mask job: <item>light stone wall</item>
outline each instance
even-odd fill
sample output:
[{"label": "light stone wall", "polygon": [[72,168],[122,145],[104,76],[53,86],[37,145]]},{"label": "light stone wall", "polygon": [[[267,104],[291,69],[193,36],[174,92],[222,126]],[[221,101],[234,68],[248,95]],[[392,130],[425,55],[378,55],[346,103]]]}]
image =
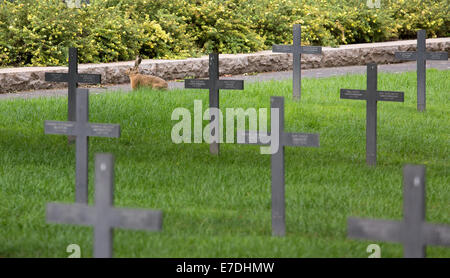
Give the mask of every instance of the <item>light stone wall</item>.
[{"label": "light stone wall", "polygon": [[[394,52],[399,51],[414,51],[416,47],[416,39],[406,41],[399,41],[379,43],[345,45],[338,48],[323,47],[323,55],[302,55],[302,68],[338,67],[342,66],[363,65],[372,62],[383,64],[401,62],[394,59]],[[220,75],[231,75],[249,73],[285,71],[292,69],[292,54],[274,53],[268,50],[256,53],[235,55],[227,54],[220,55]],[[48,82],[44,81],[44,72],[67,72],[67,67],[25,67],[21,68],[8,68],[0,69],[0,93],[35,90],[65,87],[65,84]],[[141,73],[155,75],[167,80],[182,79],[189,77],[208,77],[208,56],[199,58],[192,58],[180,60],[143,60],[140,67]],[[102,74],[102,84],[120,84],[129,82],[129,78],[125,74],[125,70],[133,66],[135,61],[100,64],[80,64],[79,73],[93,73]],[[450,38],[427,39],[427,51],[450,51]]]}]

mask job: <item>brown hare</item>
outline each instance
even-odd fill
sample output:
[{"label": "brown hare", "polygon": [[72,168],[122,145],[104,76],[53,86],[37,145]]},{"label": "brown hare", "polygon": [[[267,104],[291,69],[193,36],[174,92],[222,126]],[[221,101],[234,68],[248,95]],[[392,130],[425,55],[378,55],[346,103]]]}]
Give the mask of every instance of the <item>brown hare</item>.
[{"label": "brown hare", "polygon": [[134,67],[131,68],[126,71],[126,74],[129,76],[132,89],[136,89],[139,87],[148,87],[156,89],[167,89],[168,87],[168,83],[164,80],[161,78],[155,76],[149,75],[140,74],[139,71],[139,66],[142,60],[141,57],[137,56]]}]

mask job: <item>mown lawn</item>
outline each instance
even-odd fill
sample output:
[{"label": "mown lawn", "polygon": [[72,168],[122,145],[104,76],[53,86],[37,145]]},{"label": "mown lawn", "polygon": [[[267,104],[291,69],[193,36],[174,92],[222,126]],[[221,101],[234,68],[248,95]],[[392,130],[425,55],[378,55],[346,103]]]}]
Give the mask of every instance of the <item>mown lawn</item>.
[{"label": "mown lawn", "polygon": [[[350,216],[400,220],[402,216],[402,166],[407,163],[427,165],[427,221],[450,225],[449,131],[450,71],[429,70],[427,74],[427,112],[416,112],[416,76],[414,72],[398,74],[379,74],[378,89],[405,91],[405,103],[380,102],[378,108],[378,164],[374,169],[365,165],[365,102],[339,99],[339,88],[365,89],[365,74],[319,79],[303,79],[302,101],[292,102],[291,81],[276,81],[247,84],[244,92],[222,91],[220,100],[222,108],[270,107],[270,96],[285,96],[286,131],[320,133],[320,148],[287,147],[286,152],[286,193],[287,237],[281,238],[271,237],[270,190],[270,156],[260,154],[258,146],[222,144],[220,157],[210,156],[208,144],[174,144],[171,140],[171,130],[176,121],[171,121],[171,113],[177,107],[185,107],[192,111],[194,99],[201,99],[205,110],[209,99],[206,91],[193,90],[114,92],[90,96],[90,122],[117,123],[123,128],[120,139],[90,138],[90,201],[93,202],[94,153],[111,151],[116,157],[115,205],[121,207],[161,209],[164,215],[162,232],[115,230],[114,249],[115,257],[367,257],[366,246],[374,241],[350,240],[346,238],[346,220]],[[44,120],[66,120],[66,97],[0,100],[0,257],[67,257],[66,246],[72,243],[80,244],[82,257],[91,257],[93,228],[45,223],[46,202],[74,202],[75,166],[74,145],[68,145],[65,136],[44,135]],[[401,244],[379,242],[382,257],[402,257]],[[428,257],[450,257],[450,248],[428,247]]]}]

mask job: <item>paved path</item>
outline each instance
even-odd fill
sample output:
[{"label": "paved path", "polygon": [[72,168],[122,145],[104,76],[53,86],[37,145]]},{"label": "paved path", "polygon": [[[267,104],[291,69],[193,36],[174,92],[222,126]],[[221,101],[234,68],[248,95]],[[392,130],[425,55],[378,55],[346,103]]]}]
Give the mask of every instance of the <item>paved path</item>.
[{"label": "paved path", "polygon": [[[366,74],[366,65],[363,66],[353,66],[330,68],[326,68],[308,69],[302,70],[302,77],[316,78],[342,75],[349,74]],[[67,95],[67,89],[61,88],[63,89],[56,89],[33,91],[22,92],[6,94],[0,94],[0,100],[4,99],[21,98],[47,97],[52,96],[63,96]],[[224,79],[230,78],[237,79],[242,79],[248,82],[254,82],[270,80],[280,80],[292,78],[292,71],[287,71],[285,72],[274,72],[262,73],[254,75],[239,75],[227,77],[220,77]],[[415,61],[403,63],[395,64],[378,65],[379,72],[386,72],[397,73],[417,70]],[[89,92],[96,93],[100,93],[108,91],[115,91],[120,90],[126,92],[130,91],[130,84],[121,84],[119,85],[107,85],[100,87],[91,87]],[[427,68],[433,68],[441,70],[450,70],[450,59],[446,61],[427,61]],[[185,82],[173,81],[169,81],[169,89],[179,88],[183,88]]]}]

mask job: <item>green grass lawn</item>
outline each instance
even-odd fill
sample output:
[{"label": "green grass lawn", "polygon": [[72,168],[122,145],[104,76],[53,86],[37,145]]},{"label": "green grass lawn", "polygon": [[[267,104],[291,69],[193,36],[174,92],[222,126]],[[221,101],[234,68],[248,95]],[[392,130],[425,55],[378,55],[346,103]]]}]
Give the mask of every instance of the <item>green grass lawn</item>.
[{"label": "green grass lawn", "polygon": [[[157,233],[115,229],[114,252],[115,257],[368,257],[367,245],[375,242],[346,239],[346,223],[349,216],[400,220],[402,216],[402,166],[407,163],[427,165],[427,222],[450,225],[450,180],[449,169],[450,122],[449,118],[450,92],[450,71],[429,70],[427,74],[427,112],[419,113],[416,109],[416,72],[397,74],[379,74],[378,90],[405,91],[405,103],[380,102],[378,106],[378,165],[374,168],[365,165],[365,101],[339,99],[339,88],[365,89],[366,75],[353,75],[320,79],[303,79],[302,101],[292,101],[291,81],[275,81],[247,84],[244,91],[221,91],[221,108],[270,107],[270,96],[285,96],[285,125],[288,132],[320,133],[320,148],[287,147],[285,156],[286,174],[286,238],[271,237],[270,156],[260,154],[258,146],[222,144],[220,156],[210,156],[208,144],[174,144],[171,140],[171,130],[176,121],[171,121],[171,113],[177,107],[185,107],[192,111],[194,99],[203,99],[203,110],[208,104],[208,95],[205,90],[140,91],[130,93],[114,92],[90,96],[90,122],[121,124],[122,132],[120,139],[90,138],[90,201],[93,201],[94,153],[111,151],[115,156],[115,205],[119,207],[161,209],[164,215],[163,230]],[[74,202],[75,166],[74,145],[68,145],[66,136],[44,135],[44,120],[66,120],[67,99],[63,97],[5,100],[0,101],[0,257],[67,257],[66,246],[72,243],[80,244],[82,257],[90,257],[92,253],[93,228],[45,223],[46,202]],[[400,244],[379,242],[382,257],[402,257],[402,248]],[[428,247],[428,257],[450,257],[450,248]]]}]

